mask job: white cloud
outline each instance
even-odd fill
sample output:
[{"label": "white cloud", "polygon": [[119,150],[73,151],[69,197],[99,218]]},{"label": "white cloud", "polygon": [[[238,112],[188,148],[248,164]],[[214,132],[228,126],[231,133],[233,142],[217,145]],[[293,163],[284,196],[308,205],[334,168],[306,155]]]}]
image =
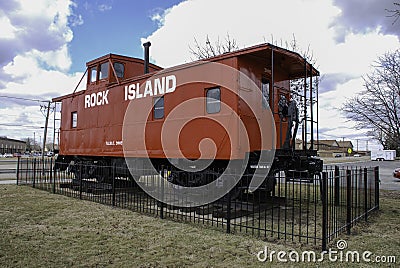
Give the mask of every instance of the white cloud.
[{"label": "white cloud", "polygon": [[19,0],[18,3],[11,8],[1,12],[1,26],[5,26],[6,35],[0,34],[0,67],[6,65],[16,56],[30,51],[34,49],[43,52],[60,50],[61,47],[72,40],[73,34],[68,24],[68,18],[72,13],[71,8],[72,4],[71,0],[49,0],[27,1]]},{"label": "white cloud", "polygon": [[15,57],[13,61],[6,65],[3,69],[6,74],[10,75],[11,78],[25,78],[31,76],[35,76],[37,71],[38,71],[39,67],[36,59],[30,56],[20,55],[19,55]]},{"label": "white cloud", "polygon": [[42,61],[48,66],[61,71],[68,71],[72,63],[71,60],[68,50],[68,48],[66,44],[62,45],[58,50],[43,52],[38,52],[34,53],[38,60]]},{"label": "white cloud", "polygon": [[164,24],[164,16],[159,13],[155,13],[151,15],[150,18],[152,21],[157,22],[158,25],[161,26]]},{"label": "white cloud", "polygon": [[350,97],[361,92],[363,89],[362,84],[363,86],[363,79],[360,77],[356,77],[358,78],[355,78],[340,84],[337,86],[336,90],[320,94],[320,106],[323,107],[339,109],[343,103]]},{"label": "white cloud", "polygon": [[[66,72],[71,67],[71,60],[68,53],[67,44],[73,39],[73,34],[68,25],[68,18],[71,14],[72,1],[62,0],[52,1],[54,0],[24,1],[20,0],[16,8],[5,13],[2,21],[6,21],[14,31],[13,32],[11,40],[4,43],[0,50],[3,57],[3,66],[0,66],[0,72],[3,78],[2,85],[7,84],[8,80],[18,78],[28,78],[36,75],[40,68],[48,68]],[[0,44],[5,39],[0,36]]]},{"label": "white cloud", "polygon": [[100,4],[102,5],[98,5],[98,10],[102,12],[108,11],[112,9],[112,6],[110,5],[104,4]]},{"label": "white cloud", "polygon": [[342,11],[334,18],[333,24],[335,28],[335,40],[339,42],[343,42],[347,34],[352,33],[360,33],[362,34],[370,32],[379,27],[381,33],[386,34],[399,35],[400,31],[398,25],[393,24],[395,18],[391,16],[392,14],[387,11],[399,8],[393,3],[396,1],[390,0],[350,0],[333,0],[334,4],[338,6]]},{"label": "white cloud", "polygon": [[[37,100],[51,100],[51,98],[71,93],[77,85],[83,73],[78,73],[68,74],[63,72],[52,70],[48,70],[41,68],[37,61],[31,60],[34,58],[18,56],[12,65],[8,66],[8,70],[17,72],[18,76],[24,76],[23,80],[14,79],[16,80],[6,84],[6,88],[0,91],[0,96],[11,96]],[[41,103],[33,101],[28,101],[0,98],[0,114],[2,115],[0,121],[0,135],[4,135],[14,138],[24,138],[28,137],[33,138],[32,134],[35,130],[37,135],[36,139],[39,140],[39,135],[42,135],[43,131],[41,128],[44,124],[44,118],[40,110]],[[85,87],[85,83],[81,83],[78,91]],[[23,64],[26,64],[26,69],[19,67]],[[49,131],[49,137],[52,136],[52,131]],[[4,126],[8,124],[7,128]]]},{"label": "white cloud", "polygon": [[[19,96],[23,96],[28,94],[40,96],[40,99],[46,99],[48,100],[55,96],[71,93],[76,86],[83,73],[68,74],[68,73],[58,69],[61,66],[65,66],[66,70],[71,63],[66,46],[60,48],[61,52],[57,51],[40,52],[36,50],[33,50],[27,53],[16,56],[13,61],[3,68],[5,73],[10,75],[13,79],[11,81],[7,82],[4,89],[0,91],[1,94],[7,94]],[[83,89],[84,83],[80,85],[80,89]],[[57,69],[50,68],[52,65],[57,67]],[[43,68],[44,63],[47,68]]]},{"label": "white cloud", "polygon": [[17,34],[18,29],[12,25],[8,17],[1,17],[0,20],[0,28],[2,32],[1,35],[2,38],[7,39],[11,39],[15,38],[16,32]]},{"label": "white cloud", "polygon": [[[29,87],[23,86],[21,84],[17,84],[11,83],[8,85],[11,90],[10,94],[24,96],[28,90],[29,94],[33,94],[39,96],[40,99],[46,100],[50,100],[54,97],[72,93],[80,78],[83,73],[78,73],[70,75],[63,74],[59,72],[51,71],[43,71],[38,76],[28,79]],[[44,79],[47,83],[43,84]]]},{"label": "white cloud", "polygon": [[384,35],[380,33],[378,29],[376,29],[366,34],[357,34],[349,33],[346,37],[344,42],[339,44],[333,43],[317,52],[318,61],[321,66],[321,71],[327,73],[341,72],[350,75],[357,75],[359,76],[367,73],[371,71],[370,67],[380,54],[381,55],[390,50],[394,50],[399,47],[399,42],[397,36],[391,35]]},{"label": "white cloud", "polygon": [[159,27],[161,27],[163,26],[165,22],[165,18],[168,13],[170,12],[171,8],[165,9],[160,8],[156,8],[150,12],[152,14],[149,16],[152,21],[157,23]]},{"label": "white cloud", "polygon": [[[161,22],[158,29],[150,35],[142,38],[142,42],[147,39],[152,42],[151,56],[159,66],[167,67],[191,61],[189,46],[193,46],[195,37],[202,44],[207,34],[213,40],[225,37],[227,33],[237,41],[239,47],[245,47],[264,42],[272,42],[285,47],[285,42],[290,42],[295,37],[301,50],[305,50],[309,45],[321,73],[329,75],[329,83],[322,82],[321,86],[327,86],[333,88],[320,88],[324,93],[320,95],[320,129],[332,129],[329,134],[335,133],[339,138],[344,133],[354,133],[354,124],[347,122],[337,109],[341,106],[345,99],[360,91],[363,87],[361,76],[371,71],[371,65],[379,55],[399,47],[399,39],[388,23],[386,18],[379,19],[379,16],[385,16],[384,12],[375,9],[378,5],[384,8],[379,0],[371,1],[359,1],[354,5],[346,4],[346,1],[337,1],[337,5],[332,1],[308,0],[252,0],[237,2],[233,2],[229,0],[193,0],[183,2],[169,9],[163,13],[157,12],[152,19]],[[357,5],[361,5],[366,14],[353,19],[352,14]],[[368,12],[373,13],[374,21],[370,23]],[[338,44],[338,33],[341,34],[342,42]],[[343,126],[335,130],[331,126]],[[344,131],[346,127],[348,132]]]},{"label": "white cloud", "polygon": [[[38,29],[44,34],[51,36],[58,36],[62,38],[67,42],[72,41],[72,32],[68,26],[68,17],[71,13],[71,0],[43,0],[29,1],[19,0],[20,9],[19,9],[9,14],[15,24],[22,26],[23,29],[26,35],[29,35],[32,31],[36,23],[40,23],[40,25],[46,27]],[[25,24],[30,21],[33,24]]]},{"label": "white cloud", "polygon": [[84,24],[84,21],[82,15],[79,14],[79,15],[72,14],[70,17],[70,22],[72,27],[74,27],[79,26]]},{"label": "white cloud", "polygon": [[[72,16],[83,23],[82,18],[76,17],[71,9],[75,4],[70,0],[45,0],[29,1],[19,0],[0,11],[0,27],[3,31],[0,35],[0,95],[30,99],[49,100],[53,97],[58,96],[72,92],[83,74],[81,73],[67,74],[71,64],[71,60],[68,50],[68,43],[73,39],[73,33],[69,25],[69,18]],[[44,119],[40,111],[39,102],[0,97],[1,130],[0,135],[5,135],[15,138],[22,138],[32,135],[32,129],[38,133]]]},{"label": "white cloud", "polygon": [[150,16],[150,17],[152,21],[156,21],[159,22],[163,21],[164,17],[161,15],[159,14],[161,13],[155,13]]},{"label": "white cloud", "polygon": [[45,67],[55,69],[61,71],[67,71],[71,65],[71,60],[69,56],[67,46],[63,45],[59,50],[42,52],[37,50],[32,50],[23,54],[18,55],[14,58],[12,62],[3,67],[4,73],[9,75],[13,78],[27,78],[37,76],[39,72],[43,70],[43,63]]},{"label": "white cloud", "polygon": [[[330,25],[333,17],[340,11],[336,8],[314,0],[310,1],[295,0],[287,1],[263,1],[251,0],[241,3],[224,0],[219,1],[203,0],[201,1],[187,1],[168,9],[160,20],[164,21],[163,26],[146,38],[153,41],[152,54],[160,65],[169,66],[191,60],[188,45],[193,45],[194,38],[202,42],[208,34],[212,40],[216,40],[218,36],[222,38],[228,33],[238,41],[240,47],[248,46],[273,39],[278,42],[292,40],[293,34],[304,49],[310,44],[313,49],[319,48],[318,44],[322,42],[335,42],[328,39]],[[319,23],[311,23],[305,14],[314,21]],[[313,13],[312,10],[319,10]]]}]

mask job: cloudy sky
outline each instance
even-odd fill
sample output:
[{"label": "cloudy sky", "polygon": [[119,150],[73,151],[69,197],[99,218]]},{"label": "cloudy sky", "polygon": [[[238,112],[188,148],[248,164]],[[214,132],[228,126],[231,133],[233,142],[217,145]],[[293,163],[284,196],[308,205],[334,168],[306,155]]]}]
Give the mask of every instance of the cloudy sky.
[{"label": "cloudy sky", "polygon": [[43,131],[44,117],[41,113],[39,100],[48,100],[53,97],[72,92],[83,74],[86,62],[108,53],[122,54],[141,58],[143,54],[141,43],[148,39],[152,42],[151,57],[153,62],[163,67],[167,67],[191,61],[189,46],[193,46],[194,38],[203,43],[207,33],[213,41],[228,34],[236,40],[240,48],[270,41],[283,46],[295,37],[300,50],[310,49],[322,75],[320,90],[320,137],[328,139],[352,139],[355,146],[358,138],[360,149],[365,149],[366,139],[363,131],[354,130],[352,123],[346,121],[337,109],[344,101],[362,90],[362,76],[371,71],[371,66],[380,54],[399,48],[400,21],[395,24],[388,10],[395,8],[392,0],[250,0],[242,1],[220,0],[190,0],[186,1],[172,0],[163,1],[97,0],[90,1],[72,0],[10,0],[0,2],[0,135],[14,138],[39,137]]}]

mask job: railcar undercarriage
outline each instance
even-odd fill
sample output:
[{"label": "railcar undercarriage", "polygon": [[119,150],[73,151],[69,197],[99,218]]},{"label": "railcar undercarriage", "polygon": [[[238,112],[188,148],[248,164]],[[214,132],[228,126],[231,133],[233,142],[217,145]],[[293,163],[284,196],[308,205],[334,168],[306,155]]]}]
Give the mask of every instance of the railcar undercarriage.
[{"label": "railcar undercarriage", "polygon": [[[200,170],[184,170],[177,168],[165,159],[151,159],[151,163],[154,168],[145,165],[141,159],[129,159],[110,157],[64,156],[58,156],[54,169],[62,171],[66,170],[75,175],[75,181],[94,179],[99,183],[110,183],[116,178],[125,178],[133,181],[141,176],[154,175],[160,175],[175,185],[189,187],[196,187],[205,185],[218,179],[228,166],[228,161],[224,160],[214,160],[207,168]],[[280,149],[275,152],[274,160],[267,175],[263,178],[263,182],[255,192],[255,194],[262,194],[269,197],[274,190],[276,183],[276,178],[281,177],[280,172],[284,172],[286,179],[292,179],[312,182],[315,176],[318,176],[322,170],[322,161],[316,157],[316,151],[298,151],[284,150]],[[245,192],[249,192],[249,186],[257,168],[266,168],[259,164],[259,158],[260,152],[250,154],[245,168],[240,180],[230,193],[232,199],[242,195]],[[137,166],[141,166],[140,170],[132,170],[132,167],[128,168],[127,161],[136,161]]]}]

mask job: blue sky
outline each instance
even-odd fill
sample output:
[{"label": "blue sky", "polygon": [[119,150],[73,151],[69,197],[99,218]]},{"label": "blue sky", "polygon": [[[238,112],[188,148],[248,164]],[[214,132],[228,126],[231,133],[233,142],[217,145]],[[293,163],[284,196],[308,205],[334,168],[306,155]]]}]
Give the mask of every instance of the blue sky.
[{"label": "blue sky", "polygon": [[72,27],[75,37],[69,45],[72,61],[71,72],[82,71],[85,67],[85,63],[104,54],[113,53],[138,57],[143,57],[143,51],[140,39],[153,33],[158,27],[158,21],[152,20],[152,17],[177,4],[182,1],[174,0],[159,1],[153,0],[147,1],[116,0],[112,1],[76,1],[76,6],[72,8],[75,15],[70,18],[70,24],[78,23],[78,25]]},{"label": "blue sky", "polygon": [[310,50],[322,75],[320,87],[320,135],[322,139],[347,138],[353,140],[360,139],[360,147],[364,147],[368,139],[363,130],[355,130],[353,122],[348,122],[338,110],[345,100],[363,89],[362,76],[371,71],[371,66],[379,55],[399,48],[400,22],[395,23],[386,10],[395,8],[392,0],[250,0],[242,1],[220,0],[153,0],[145,1],[113,0],[95,0],[91,1],[75,0],[10,0],[0,2],[0,135],[12,138],[25,138],[41,131],[40,127],[44,125],[44,118],[40,110],[41,103],[13,98],[46,100],[72,92],[85,71],[85,62],[109,53],[113,53],[143,58],[142,43],[147,40],[152,42],[150,54],[153,62],[163,67],[167,67],[191,61],[189,46],[193,46],[195,37],[201,44],[208,34],[212,40],[225,37],[227,33],[236,40],[240,48],[262,43],[269,42],[284,46],[295,37],[300,51]]}]

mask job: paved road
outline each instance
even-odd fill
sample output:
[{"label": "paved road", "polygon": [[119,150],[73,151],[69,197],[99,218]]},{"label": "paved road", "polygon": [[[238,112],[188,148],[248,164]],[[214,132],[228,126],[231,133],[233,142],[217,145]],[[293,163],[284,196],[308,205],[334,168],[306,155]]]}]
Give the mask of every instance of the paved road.
[{"label": "paved road", "polygon": [[372,167],[379,166],[380,182],[381,180],[380,188],[386,190],[399,190],[400,192],[400,179],[397,179],[393,177],[393,170],[396,168],[400,167],[400,162],[399,160],[393,161],[376,161],[364,160],[362,161],[341,163],[329,164],[327,165],[349,166],[368,167]]},{"label": "paved road", "polygon": [[[0,159],[0,184],[16,184],[16,174],[17,162],[17,158],[12,158],[10,159]],[[20,161],[24,161],[23,157]],[[48,160],[47,157],[46,160]],[[24,168],[26,168],[25,165]]]},{"label": "paved road", "polygon": [[16,182],[16,169],[17,161],[14,159],[1,159],[0,162],[0,184],[15,184]]}]

